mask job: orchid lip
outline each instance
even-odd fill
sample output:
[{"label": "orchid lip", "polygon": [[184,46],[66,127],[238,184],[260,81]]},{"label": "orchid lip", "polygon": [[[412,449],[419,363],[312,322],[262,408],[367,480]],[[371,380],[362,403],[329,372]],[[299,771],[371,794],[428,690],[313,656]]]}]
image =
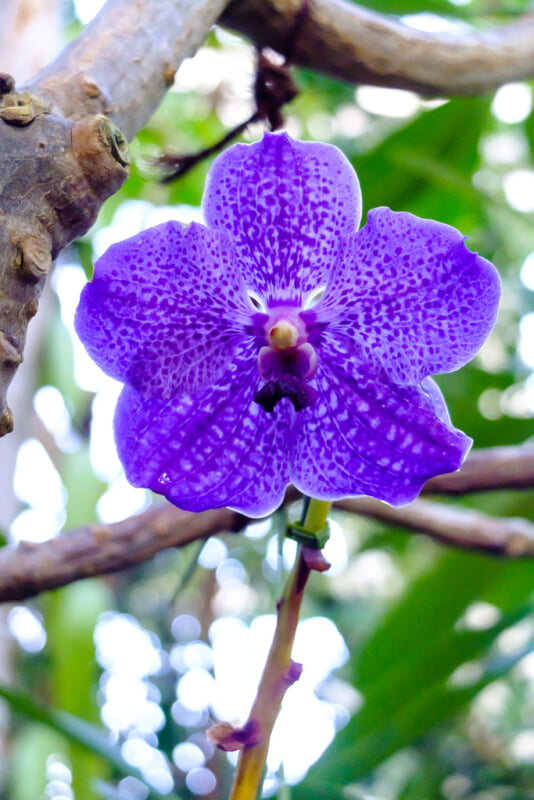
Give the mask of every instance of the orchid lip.
[{"label": "orchid lip", "polygon": [[260,405],[266,412],[272,413],[277,403],[285,397],[289,399],[296,412],[301,411],[315,403],[318,393],[316,389],[308,384],[305,380],[293,375],[284,375],[280,379],[267,381],[263,386],[254,396],[254,401]]},{"label": "orchid lip", "polygon": [[289,398],[297,412],[314,404],[317,398],[317,391],[307,383],[316,374],[318,361],[315,349],[308,341],[308,331],[307,326],[300,313],[295,307],[273,307],[264,324],[265,344],[259,348],[257,360],[259,374],[265,383],[253,398],[265,411],[272,412],[277,403],[285,397]]}]

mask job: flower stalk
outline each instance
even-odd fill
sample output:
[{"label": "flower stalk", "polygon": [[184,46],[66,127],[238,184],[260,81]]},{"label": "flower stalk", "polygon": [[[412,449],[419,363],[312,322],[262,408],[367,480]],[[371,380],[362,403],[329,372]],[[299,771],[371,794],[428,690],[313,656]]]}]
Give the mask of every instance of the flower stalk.
[{"label": "flower stalk", "polygon": [[[329,565],[319,551],[299,545],[294,566],[289,576],[281,598],[277,604],[278,619],[273,640],[249,719],[244,728],[255,732],[254,743],[245,744],[241,751],[229,800],[256,800],[260,795],[271,733],[277,718],[285,692],[300,676],[302,666],[291,660],[291,653],[299,617],[300,608],[307,580],[312,570],[324,571]],[[302,526],[312,534],[324,528],[331,503],[312,499],[305,508]]]}]

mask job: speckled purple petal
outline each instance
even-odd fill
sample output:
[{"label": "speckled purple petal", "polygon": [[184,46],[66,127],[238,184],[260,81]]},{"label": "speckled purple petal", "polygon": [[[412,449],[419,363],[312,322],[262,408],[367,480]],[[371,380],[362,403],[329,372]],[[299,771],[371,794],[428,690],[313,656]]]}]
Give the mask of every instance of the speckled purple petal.
[{"label": "speckled purple petal", "polygon": [[171,397],[178,391],[194,391],[209,385],[219,377],[227,367],[236,348],[246,335],[244,329],[254,311],[235,263],[233,249],[227,236],[195,224],[184,226],[177,222],[167,222],[114,245],[97,261],[93,280],[83,290],[75,321],[77,332],[92,358],[110,375],[130,385],[147,397]]},{"label": "speckled purple petal", "polygon": [[204,195],[203,205],[208,226],[228,232],[237,251],[237,257],[247,286],[266,301],[286,301],[298,305],[302,296],[325,285],[337,250],[339,237],[357,231],[361,216],[361,196],[358,180],[352,167],[342,153],[332,145],[294,141],[286,134],[266,134],[260,142],[250,145],[236,144],[219,156],[212,165]]},{"label": "speckled purple petal", "polygon": [[193,395],[184,395],[170,400],[144,399],[133,389],[126,387],[120,396],[115,418],[115,432],[119,454],[129,481],[136,486],[147,487],[164,496],[180,508],[196,511],[225,506],[230,506],[251,517],[263,516],[273,511],[282,501],[284,490],[288,482],[288,428],[290,417],[289,400],[282,401],[272,414],[267,414],[252,398],[260,383],[253,345],[246,345],[216,386]]},{"label": "speckled purple petal", "polygon": [[443,399],[437,385],[428,377],[418,386],[400,386],[391,382],[383,370],[380,375],[371,373],[366,365],[358,364],[354,359],[352,343],[347,337],[327,336],[329,357],[323,360],[314,381],[319,394],[316,404],[296,415],[292,438],[291,481],[303,492],[317,498],[333,500],[355,495],[369,495],[396,505],[406,504],[417,496],[426,480],[435,475],[458,470],[471,444],[471,440],[451,425]]},{"label": "speckled purple petal", "polygon": [[500,293],[500,281],[496,269],[490,262],[468,250],[460,233],[450,226],[386,208],[379,208],[369,212],[367,225],[355,235],[347,238],[323,298],[314,310],[318,319],[354,336],[362,345],[369,361],[379,360],[394,381],[402,384],[416,383],[426,376],[455,370],[471,359],[479,349],[494,325]]}]

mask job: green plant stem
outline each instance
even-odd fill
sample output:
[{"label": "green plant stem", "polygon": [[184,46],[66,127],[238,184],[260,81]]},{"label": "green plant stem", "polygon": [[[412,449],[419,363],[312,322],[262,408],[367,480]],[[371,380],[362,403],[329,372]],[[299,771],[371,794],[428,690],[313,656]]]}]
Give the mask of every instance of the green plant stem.
[{"label": "green plant stem", "polygon": [[[311,569],[305,556],[305,548],[299,545],[294,566],[290,574],[281,598],[277,605],[278,612],[277,623],[273,640],[267,659],[254,703],[251,710],[249,720],[259,727],[262,739],[256,744],[245,746],[240,755],[229,800],[256,800],[260,795],[271,733],[278,715],[285,692],[295,679],[292,673],[291,653],[298,622],[300,608],[305,588]],[[311,499],[306,509],[303,526],[312,533],[324,528],[331,503]]]}]

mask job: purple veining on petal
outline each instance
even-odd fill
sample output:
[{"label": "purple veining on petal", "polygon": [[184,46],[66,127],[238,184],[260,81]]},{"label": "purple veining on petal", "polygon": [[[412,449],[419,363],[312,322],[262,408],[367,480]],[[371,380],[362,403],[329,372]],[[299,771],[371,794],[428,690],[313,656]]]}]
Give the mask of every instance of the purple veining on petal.
[{"label": "purple veining on petal", "polygon": [[288,399],[280,403],[270,416],[253,401],[253,396],[260,384],[252,345],[247,345],[237,356],[217,385],[192,395],[180,395],[169,400],[144,399],[134,390],[126,387],[120,396],[115,418],[115,431],[119,455],[131,484],[152,489],[183,509],[197,511],[230,505],[250,516],[263,516],[279,505],[288,481],[288,458],[290,407]]},{"label": "purple veining on petal", "polygon": [[462,366],[476,354],[494,325],[500,293],[500,280],[494,265],[466,248],[462,235],[455,228],[430,220],[423,220],[410,214],[379,207],[370,212],[366,226],[356,234],[345,239],[323,298],[313,310],[317,324],[327,324],[351,335],[360,342],[369,362],[378,358],[393,380],[405,384],[414,383],[429,375],[452,371]]},{"label": "purple veining on petal", "polygon": [[402,386],[392,382],[384,370],[357,360],[350,338],[336,333],[330,335],[325,345],[330,354],[328,362],[324,359],[315,379],[319,396],[314,406],[294,416],[291,481],[303,492],[320,499],[333,500],[352,495],[369,495],[396,505],[405,504],[416,498],[428,477],[457,470],[471,446],[471,439],[451,425],[441,394],[436,384],[428,378],[420,385]]},{"label": "purple veining on petal", "polygon": [[286,134],[265,134],[261,141],[252,145],[235,145],[221,154],[212,165],[205,191],[203,205],[208,226],[228,232],[234,244],[246,284],[260,295],[268,306],[288,302],[298,305],[305,296],[326,283],[340,238],[357,230],[361,216],[361,195],[356,174],[343,154],[331,145],[294,141]]},{"label": "purple veining on petal", "polygon": [[255,312],[247,296],[230,241],[225,235],[194,223],[189,226],[168,222],[112,246],[96,264],[93,280],[84,287],[75,321],[77,332],[94,360],[110,375],[131,385],[146,397],[172,397],[178,392],[190,392],[211,385],[226,369],[240,343],[248,338],[246,331]]}]

